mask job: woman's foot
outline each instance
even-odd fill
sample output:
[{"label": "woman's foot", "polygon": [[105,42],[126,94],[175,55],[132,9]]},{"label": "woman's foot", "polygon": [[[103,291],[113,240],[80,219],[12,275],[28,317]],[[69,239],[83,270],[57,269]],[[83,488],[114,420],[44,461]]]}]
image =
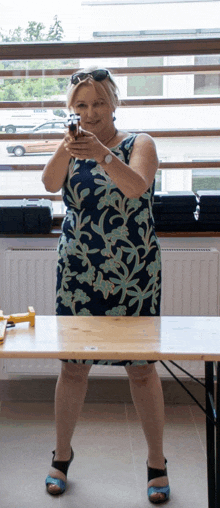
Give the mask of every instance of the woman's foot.
[{"label": "woman's foot", "polygon": [[58,495],[63,493],[66,489],[67,474],[69,466],[75,456],[71,447],[71,454],[69,460],[57,460],[61,458],[55,455],[55,451],[52,452],[53,454],[52,464],[45,482],[46,484],[47,492],[52,495]]},{"label": "woman's foot", "polygon": [[151,502],[157,504],[162,503],[168,500],[170,494],[169,481],[168,481],[166,464],[167,462],[165,458],[164,469],[156,468],[156,464],[151,464],[149,460],[147,463],[148,473],[148,497]]}]

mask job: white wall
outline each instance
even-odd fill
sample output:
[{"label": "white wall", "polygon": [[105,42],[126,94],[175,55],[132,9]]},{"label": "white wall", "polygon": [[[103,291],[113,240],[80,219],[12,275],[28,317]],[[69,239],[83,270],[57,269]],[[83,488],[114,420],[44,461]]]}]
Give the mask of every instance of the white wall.
[{"label": "white wall", "polygon": [[81,20],[80,35],[80,40],[91,40],[94,31],[106,32],[115,31],[155,30],[159,30],[207,28],[217,28],[220,17],[220,2],[205,2],[171,3],[137,4],[134,1],[133,5],[104,5],[88,6],[82,5],[80,15]]}]

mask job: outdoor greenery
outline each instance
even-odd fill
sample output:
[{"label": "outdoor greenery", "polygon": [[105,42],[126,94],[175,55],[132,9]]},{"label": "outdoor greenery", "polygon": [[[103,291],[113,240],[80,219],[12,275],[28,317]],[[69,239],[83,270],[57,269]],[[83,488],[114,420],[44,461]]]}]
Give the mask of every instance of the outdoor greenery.
[{"label": "outdoor greenery", "polygon": [[192,190],[193,192],[197,192],[199,190],[220,190],[220,179],[218,175],[218,172],[216,172],[216,177],[212,176],[197,177],[193,177],[192,182]]},{"label": "outdoor greenery", "polygon": [[45,27],[42,23],[38,23],[34,21],[28,21],[28,26],[25,30],[19,26],[13,30],[9,30],[9,33],[5,35],[2,29],[0,27],[0,34],[1,42],[24,42],[45,41],[49,41],[54,40],[58,41],[62,40],[64,31],[61,25],[61,23],[58,19],[57,15],[53,18],[54,20],[53,24],[50,27],[47,33],[45,31]]},{"label": "outdoor greenery", "polygon": [[[5,70],[26,69],[27,77],[20,79],[4,79],[0,91],[0,101],[17,101],[38,100],[49,99],[55,96],[66,94],[68,78],[55,78],[51,77],[29,78],[27,80],[29,70],[34,69],[65,68],[72,68],[78,66],[78,60],[71,60],[13,61],[0,61],[0,69]],[[4,33],[0,26],[0,43],[22,43],[56,41],[62,41],[64,33],[60,20],[56,14],[48,31],[46,31],[44,24],[29,20],[27,28],[22,28],[19,26],[13,30],[9,30],[8,34]]]}]

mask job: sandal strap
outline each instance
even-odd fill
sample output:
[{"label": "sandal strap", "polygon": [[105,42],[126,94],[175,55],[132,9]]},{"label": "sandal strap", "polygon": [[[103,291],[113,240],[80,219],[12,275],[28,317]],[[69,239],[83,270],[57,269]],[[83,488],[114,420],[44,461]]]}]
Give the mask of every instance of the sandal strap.
[{"label": "sandal strap", "polygon": [[[164,502],[169,499],[170,495],[170,488],[168,484],[167,486],[163,487],[159,487],[153,486],[148,488],[148,497],[150,500],[152,502],[156,504],[163,502]],[[155,494],[156,493],[160,493],[164,494],[164,499],[160,500],[161,501],[150,499],[153,494]]]},{"label": "sandal strap", "polygon": [[[72,461],[74,457],[74,453],[71,447],[71,455],[69,460],[67,461],[55,461],[54,458],[52,460],[51,466],[60,471],[66,476],[68,471],[69,466]],[[55,451],[53,451],[53,457],[55,456]]]},{"label": "sandal strap", "polygon": [[[153,468],[148,466],[148,464],[147,463],[148,474],[148,482],[156,478],[167,476],[167,470],[166,466],[164,469],[159,469]],[[165,458],[165,463],[166,465],[167,461]]]},{"label": "sandal strap", "polygon": [[66,482],[60,479],[51,477],[52,476],[48,475],[45,481],[46,486],[52,484],[58,486],[62,492],[64,492],[66,488]]}]

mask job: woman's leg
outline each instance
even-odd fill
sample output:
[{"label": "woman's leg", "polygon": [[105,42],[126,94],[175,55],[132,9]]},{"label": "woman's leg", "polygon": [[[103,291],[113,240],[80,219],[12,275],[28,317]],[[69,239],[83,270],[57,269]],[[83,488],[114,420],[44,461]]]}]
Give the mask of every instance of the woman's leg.
[{"label": "woman's leg", "polygon": [[[56,448],[54,460],[58,461],[67,461],[70,459],[71,451],[71,440],[74,430],[82,409],[87,390],[88,382],[88,376],[91,366],[80,364],[62,362],[62,369],[56,386],[55,397],[55,410],[56,432]],[[52,467],[50,467],[49,475],[53,478],[58,478],[66,482],[66,476],[60,471]],[[55,485],[50,484],[48,487],[48,492],[57,492],[61,489]]]},{"label": "woman's leg", "polygon": [[[164,401],[161,383],[154,364],[149,364],[142,366],[130,366],[126,368],[129,378],[131,393],[134,405],[141,422],[142,426],[148,446],[148,466],[157,469],[165,469],[165,461],[163,451],[163,433],[165,417],[164,416]],[[149,481],[148,486],[158,486],[162,487],[168,484],[168,480],[166,476]],[[155,494],[154,496],[155,500],[163,498],[164,494]]]}]

